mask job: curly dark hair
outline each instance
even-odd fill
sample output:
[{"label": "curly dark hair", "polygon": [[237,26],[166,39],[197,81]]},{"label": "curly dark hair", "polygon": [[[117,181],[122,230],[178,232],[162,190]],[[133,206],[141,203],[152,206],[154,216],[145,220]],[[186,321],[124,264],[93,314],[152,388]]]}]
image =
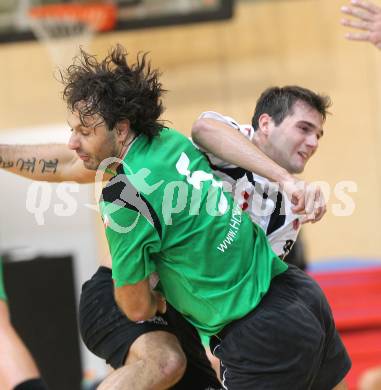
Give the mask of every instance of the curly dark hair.
[{"label": "curly dark hair", "polygon": [[270,115],[277,126],[282,123],[285,117],[293,113],[293,107],[296,101],[301,101],[318,111],[321,115],[324,121],[328,113],[328,109],[331,105],[331,100],[329,96],[318,94],[308,89],[298,86],[287,86],[283,87],[272,87],[267,89],[262,93],[257,102],[254,114],[252,118],[252,125],[255,131],[257,130],[259,125],[259,117],[264,113]]},{"label": "curly dark hair", "polygon": [[[71,111],[78,111],[82,124],[84,124],[86,117],[98,114],[102,117],[110,131],[120,121],[128,119],[132,130],[137,134],[144,134],[150,139],[159,134],[165,126],[158,119],[164,110],[160,96],[165,92],[159,80],[160,74],[158,70],[152,70],[150,63],[146,58],[147,53],[139,53],[135,64],[127,65],[127,53],[123,45],[117,44],[102,61],[98,62],[96,56],[89,54],[82,49],[79,55],[75,57],[73,63],[61,75],[61,80],[64,85],[63,98]],[[86,104],[77,104],[84,101]]]}]

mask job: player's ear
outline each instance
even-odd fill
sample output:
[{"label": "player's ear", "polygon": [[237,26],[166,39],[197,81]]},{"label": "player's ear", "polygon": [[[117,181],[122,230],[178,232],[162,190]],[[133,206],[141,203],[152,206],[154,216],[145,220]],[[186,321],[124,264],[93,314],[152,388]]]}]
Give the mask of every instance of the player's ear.
[{"label": "player's ear", "polygon": [[267,137],[269,134],[271,129],[272,119],[270,115],[266,113],[262,113],[264,114],[261,114],[258,120],[258,126],[261,133]]},{"label": "player's ear", "polygon": [[130,129],[130,121],[127,119],[117,122],[116,126],[115,127],[118,141],[124,145],[128,137]]}]

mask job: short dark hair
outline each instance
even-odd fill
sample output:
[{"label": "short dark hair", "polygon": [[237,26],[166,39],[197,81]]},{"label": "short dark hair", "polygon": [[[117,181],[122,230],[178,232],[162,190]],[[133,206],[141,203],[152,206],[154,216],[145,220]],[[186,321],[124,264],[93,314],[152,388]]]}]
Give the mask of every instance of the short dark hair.
[{"label": "short dark hair", "polygon": [[[64,85],[63,97],[67,104],[69,109],[78,111],[82,124],[87,116],[98,114],[102,117],[110,130],[114,129],[115,125],[120,121],[129,119],[132,130],[138,134],[144,134],[150,139],[157,135],[165,127],[158,119],[164,110],[161,99],[161,95],[164,91],[159,80],[160,73],[156,70],[152,70],[150,63],[146,59],[147,53],[141,53],[137,55],[136,63],[130,66],[127,62],[127,51],[118,43],[102,61],[98,62],[96,56],[86,53],[83,49],[73,62],[61,75],[61,80]],[[81,105],[77,104],[82,101],[87,104]]]},{"label": "short dark hair", "polygon": [[297,86],[287,86],[283,87],[272,87],[265,90],[258,99],[252,119],[252,125],[255,131],[259,126],[259,117],[264,113],[270,115],[277,126],[284,120],[286,116],[292,114],[293,107],[296,101],[302,101],[318,111],[321,115],[324,122],[328,113],[328,109],[331,105],[331,100],[329,96],[318,94],[308,89]]}]

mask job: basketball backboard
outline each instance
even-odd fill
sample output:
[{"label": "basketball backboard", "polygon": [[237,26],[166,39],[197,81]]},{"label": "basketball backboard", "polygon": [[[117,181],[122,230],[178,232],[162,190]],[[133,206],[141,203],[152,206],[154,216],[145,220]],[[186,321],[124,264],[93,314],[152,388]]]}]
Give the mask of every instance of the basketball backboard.
[{"label": "basketball backboard", "polygon": [[[117,22],[114,30],[124,30],[181,24],[227,19],[232,17],[233,7],[234,0],[105,0],[101,1],[87,0],[77,0],[78,3],[114,3],[117,7]],[[60,3],[74,3],[70,0],[0,0],[0,43],[22,41],[36,39],[30,28],[28,14],[31,7]]]}]

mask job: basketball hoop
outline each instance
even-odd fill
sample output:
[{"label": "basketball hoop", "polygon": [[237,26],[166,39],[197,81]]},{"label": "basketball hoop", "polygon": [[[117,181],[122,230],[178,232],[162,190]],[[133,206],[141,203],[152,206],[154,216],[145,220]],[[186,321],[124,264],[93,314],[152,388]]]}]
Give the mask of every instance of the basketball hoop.
[{"label": "basketball hoop", "polygon": [[116,23],[116,8],[113,4],[88,3],[90,4],[68,3],[63,4],[54,4],[32,7],[29,11],[29,23],[37,39],[39,40],[46,46],[55,65],[59,67],[65,67],[70,64],[73,58],[79,51],[80,47],[86,48],[90,43],[94,33],[112,30]]}]

